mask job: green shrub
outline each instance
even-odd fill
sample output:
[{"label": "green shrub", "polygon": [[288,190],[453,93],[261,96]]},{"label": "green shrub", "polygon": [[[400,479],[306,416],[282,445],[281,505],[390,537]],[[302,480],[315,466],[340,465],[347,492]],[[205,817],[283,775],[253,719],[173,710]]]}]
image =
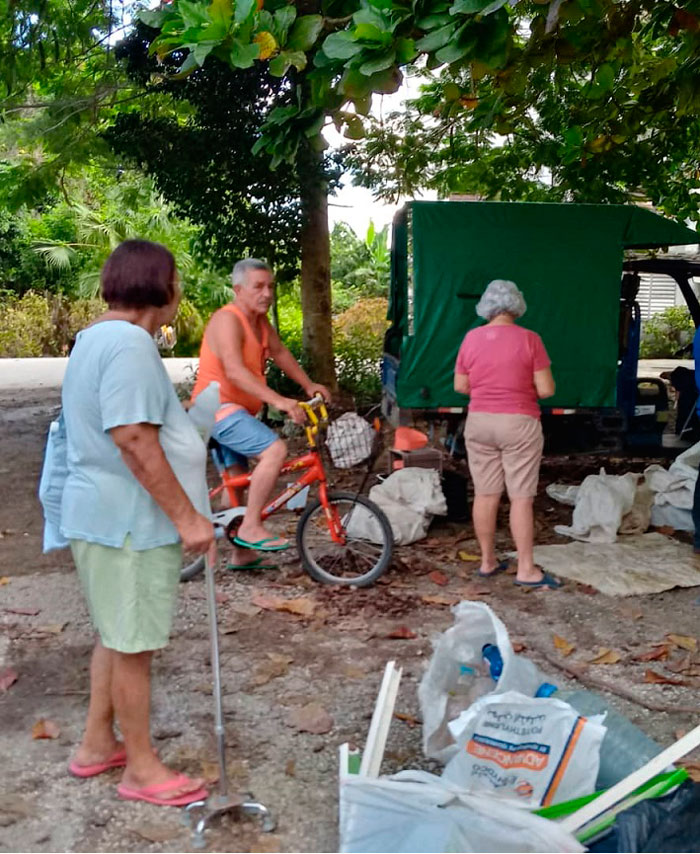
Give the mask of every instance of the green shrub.
[{"label": "green shrub", "polygon": [[681,350],[692,342],[695,331],[694,325],[688,309],[682,305],[668,308],[652,317],[643,323],[640,350],[640,356],[645,359],[662,358],[672,358]]},{"label": "green shrub", "polygon": [[47,356],[66,356],[77,333],[103,312],[105,307],[101,300],[70,300],[62,296],[27,291],[22,297],[6,292],[0,293],[0,357],[10,357],[21,358]]}]

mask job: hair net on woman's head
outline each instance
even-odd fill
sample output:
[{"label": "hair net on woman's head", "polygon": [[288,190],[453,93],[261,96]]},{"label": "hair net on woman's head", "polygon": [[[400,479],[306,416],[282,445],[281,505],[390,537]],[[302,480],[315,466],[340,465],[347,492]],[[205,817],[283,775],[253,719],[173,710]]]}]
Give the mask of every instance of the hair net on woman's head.
[{"label": "hair net on woman's head", "polygon": [[502,313],[508,313],[517,318],[521,317],[526,311],[526,304],[522,293],[513,281],[496,279],[490,282],[481,297],[475,309],[477,314],[484,319],[489,320]]}]

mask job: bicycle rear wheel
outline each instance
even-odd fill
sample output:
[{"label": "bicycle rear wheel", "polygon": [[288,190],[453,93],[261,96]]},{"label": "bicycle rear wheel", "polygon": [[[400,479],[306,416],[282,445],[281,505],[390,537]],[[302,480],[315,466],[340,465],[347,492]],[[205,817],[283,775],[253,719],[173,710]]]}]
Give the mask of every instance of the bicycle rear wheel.
[{"label": "bicycle rear wheel", "polygon": [[367,586],[375,582],[384,572],[390,564],[393,550],[393,535],[389,521],[379,507],[364,496],[352,493],[337,492],[327,495],[332,512],[336,513],[341,525],[344,542],[338,543],[333,540],[324,508],[318,498],[308,506],[299,520],[296,537],[299,553],[305,570],[317,581],[328,584]]}]

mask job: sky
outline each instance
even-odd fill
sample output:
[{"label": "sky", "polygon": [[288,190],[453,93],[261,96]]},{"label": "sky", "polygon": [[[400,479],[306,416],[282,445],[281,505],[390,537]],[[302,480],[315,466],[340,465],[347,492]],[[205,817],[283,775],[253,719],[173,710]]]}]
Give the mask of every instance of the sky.
[{"label": "sky", "polygon": [[[358,236],[364,237],[371,219],[378,229],[391,224],[394,214],[403,204],[403,199],[395,206],[374,200],[371,191],[365,188],[353,186],[350,174],[346,174],[343,179],[343,186],[336,195],[329,198],[329,223],[331,228],[338,222],[345,222],[350,225]],[[374,98],[372,112],[377,117],[382,113],[386,114],[400,109],[406,99],[417,94],[419,83],[413,78],[407,78],[397,93]],[[332,147],[341,147],[347,144],[347,140],[339,134],[332,124],[324,129],[324,136]],[[435,193],[426,193],[420,198],[435,198]]]}]

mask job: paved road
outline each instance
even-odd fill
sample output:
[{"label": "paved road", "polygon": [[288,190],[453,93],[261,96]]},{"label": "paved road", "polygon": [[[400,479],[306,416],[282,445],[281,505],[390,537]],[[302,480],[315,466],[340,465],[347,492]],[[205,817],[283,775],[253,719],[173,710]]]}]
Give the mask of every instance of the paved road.
[{"label": "paved road", "polygon": [[[37,358],[17,359],[5,358],[0,360],[0,390],[28,390],[46,388],[59,388],[62,382],[68,358]],[[181,382],[190,378],[193,370],[197,365],[199,359],[191,358],[165,358],[164,362],[169,375],[173,382]]]},{"label": "paved road", "polygon": [[[0,390],[28,390],[44,388],[60,388],[68,358],[42,358],[10,359],[0,359]],[[165,358],[164,362],[172,382],[181,382],[190,378],[198,363],[198,358]],[[679,365],[692,369],[694,364],[692,360],[642,360],[639,364],[639,376],[659,376],[661,372],[670,370]]]}]

